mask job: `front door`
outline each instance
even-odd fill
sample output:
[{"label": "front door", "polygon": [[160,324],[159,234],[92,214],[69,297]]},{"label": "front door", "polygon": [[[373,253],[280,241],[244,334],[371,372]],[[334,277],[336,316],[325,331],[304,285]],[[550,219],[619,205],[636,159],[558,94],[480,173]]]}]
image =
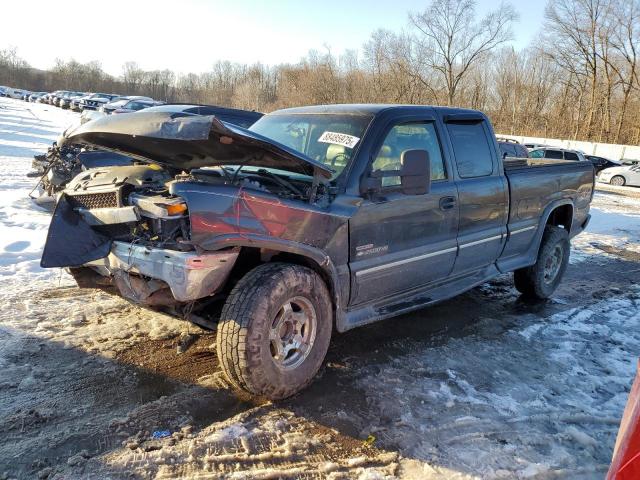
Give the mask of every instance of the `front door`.
[{"label": "front door", "polygon": [[430,120],[420,120],[391,125],[383,143],[372,161],[371,170],[399,171],[402,152],[417,149],[428,151],[431,165],[431,191],[423,195],[405,195],[400,188],[400,177],[384,177],[382,191],[373,198],[365,200],[350,221],[350,265],[352,278],[351,305],[371,303],[446,278],[453,268],[457,250],[458,203],[456,187],[444,160],[435,121]]}]

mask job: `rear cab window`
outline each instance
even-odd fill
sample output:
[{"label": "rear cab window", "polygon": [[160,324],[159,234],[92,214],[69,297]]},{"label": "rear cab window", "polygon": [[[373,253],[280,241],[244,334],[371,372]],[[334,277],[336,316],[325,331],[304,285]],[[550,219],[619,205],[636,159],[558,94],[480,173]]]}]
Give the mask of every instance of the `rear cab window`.
[{"label": "rear cab window", "polygon": [[563,159],[563,152],[558,150],[556,150],[546,149],[544,157],[550,159]]},{"label": "rear cab window", "polygon": [[493,173],[494,164],[493,160],[494,154],[489,144],[487,132],[482,121],[470,121],[468,122],[447,122],[446,125],[452,142],[458,173],[461,178],[472,178],[488,176]]}]

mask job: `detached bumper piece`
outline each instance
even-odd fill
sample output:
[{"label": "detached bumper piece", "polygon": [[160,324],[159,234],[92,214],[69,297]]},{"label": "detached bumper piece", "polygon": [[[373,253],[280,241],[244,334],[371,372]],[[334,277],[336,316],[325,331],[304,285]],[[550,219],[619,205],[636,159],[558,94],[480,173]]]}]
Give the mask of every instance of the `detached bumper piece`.
[{"label": "detached bumper piece", "polygon": [[110,276],[122,296],[136,303],[151,306],[166,306],[181,302],[189,302],[209,296],[217,292],[224,284],[234,264],[239,252],[233,250],[200,254],[193,252],[182,252],[157,248],[153,248],[114,241],[108,257],[85,264],[101,274]]}]

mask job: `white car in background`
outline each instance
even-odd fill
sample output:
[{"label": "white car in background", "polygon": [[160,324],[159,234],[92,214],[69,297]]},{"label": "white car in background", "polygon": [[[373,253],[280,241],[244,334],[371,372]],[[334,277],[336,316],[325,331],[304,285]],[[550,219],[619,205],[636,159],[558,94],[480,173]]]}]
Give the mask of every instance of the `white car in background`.
[{"label": "white car in background", "polygon": [[5,87],[4,96],[11,98],[17,99],[21,99],[25,92],[24,90],[16,89],[9,87]]},{"label": "white car in background", "polygon": [[613,167],[605,169],[600,172],[597,177],[597,181],[610,184],[616,186],[640,186],[640,164],[635,164],[637,165]]}]

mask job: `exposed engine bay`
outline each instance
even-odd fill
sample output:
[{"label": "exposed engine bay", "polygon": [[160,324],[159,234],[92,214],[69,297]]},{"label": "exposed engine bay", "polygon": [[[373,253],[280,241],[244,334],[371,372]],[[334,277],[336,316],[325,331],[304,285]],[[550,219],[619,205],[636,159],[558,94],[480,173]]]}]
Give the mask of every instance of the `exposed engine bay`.
[{"label": "exposed engine bay", "polygon": [[190,242],[188,207],[183,199],[171,193],[171,184],[185,181],[200,182],[210,185],[228,185],[237,187],[243,190],[264,192],[291,200],[307,200],[312,196],[316,198],[316,203],[322,202],[327,196],[326,185],[314,183],[312,179],[305,176],[253,167],[218,167],[194,169],[190,172],[173,175],[169,169],[152,164],[146,165],[119,166],[87,170],[72,180],[64,191],[68,203],[92,228],[113,240],[180,251],[190,251],[195,249]]}]

